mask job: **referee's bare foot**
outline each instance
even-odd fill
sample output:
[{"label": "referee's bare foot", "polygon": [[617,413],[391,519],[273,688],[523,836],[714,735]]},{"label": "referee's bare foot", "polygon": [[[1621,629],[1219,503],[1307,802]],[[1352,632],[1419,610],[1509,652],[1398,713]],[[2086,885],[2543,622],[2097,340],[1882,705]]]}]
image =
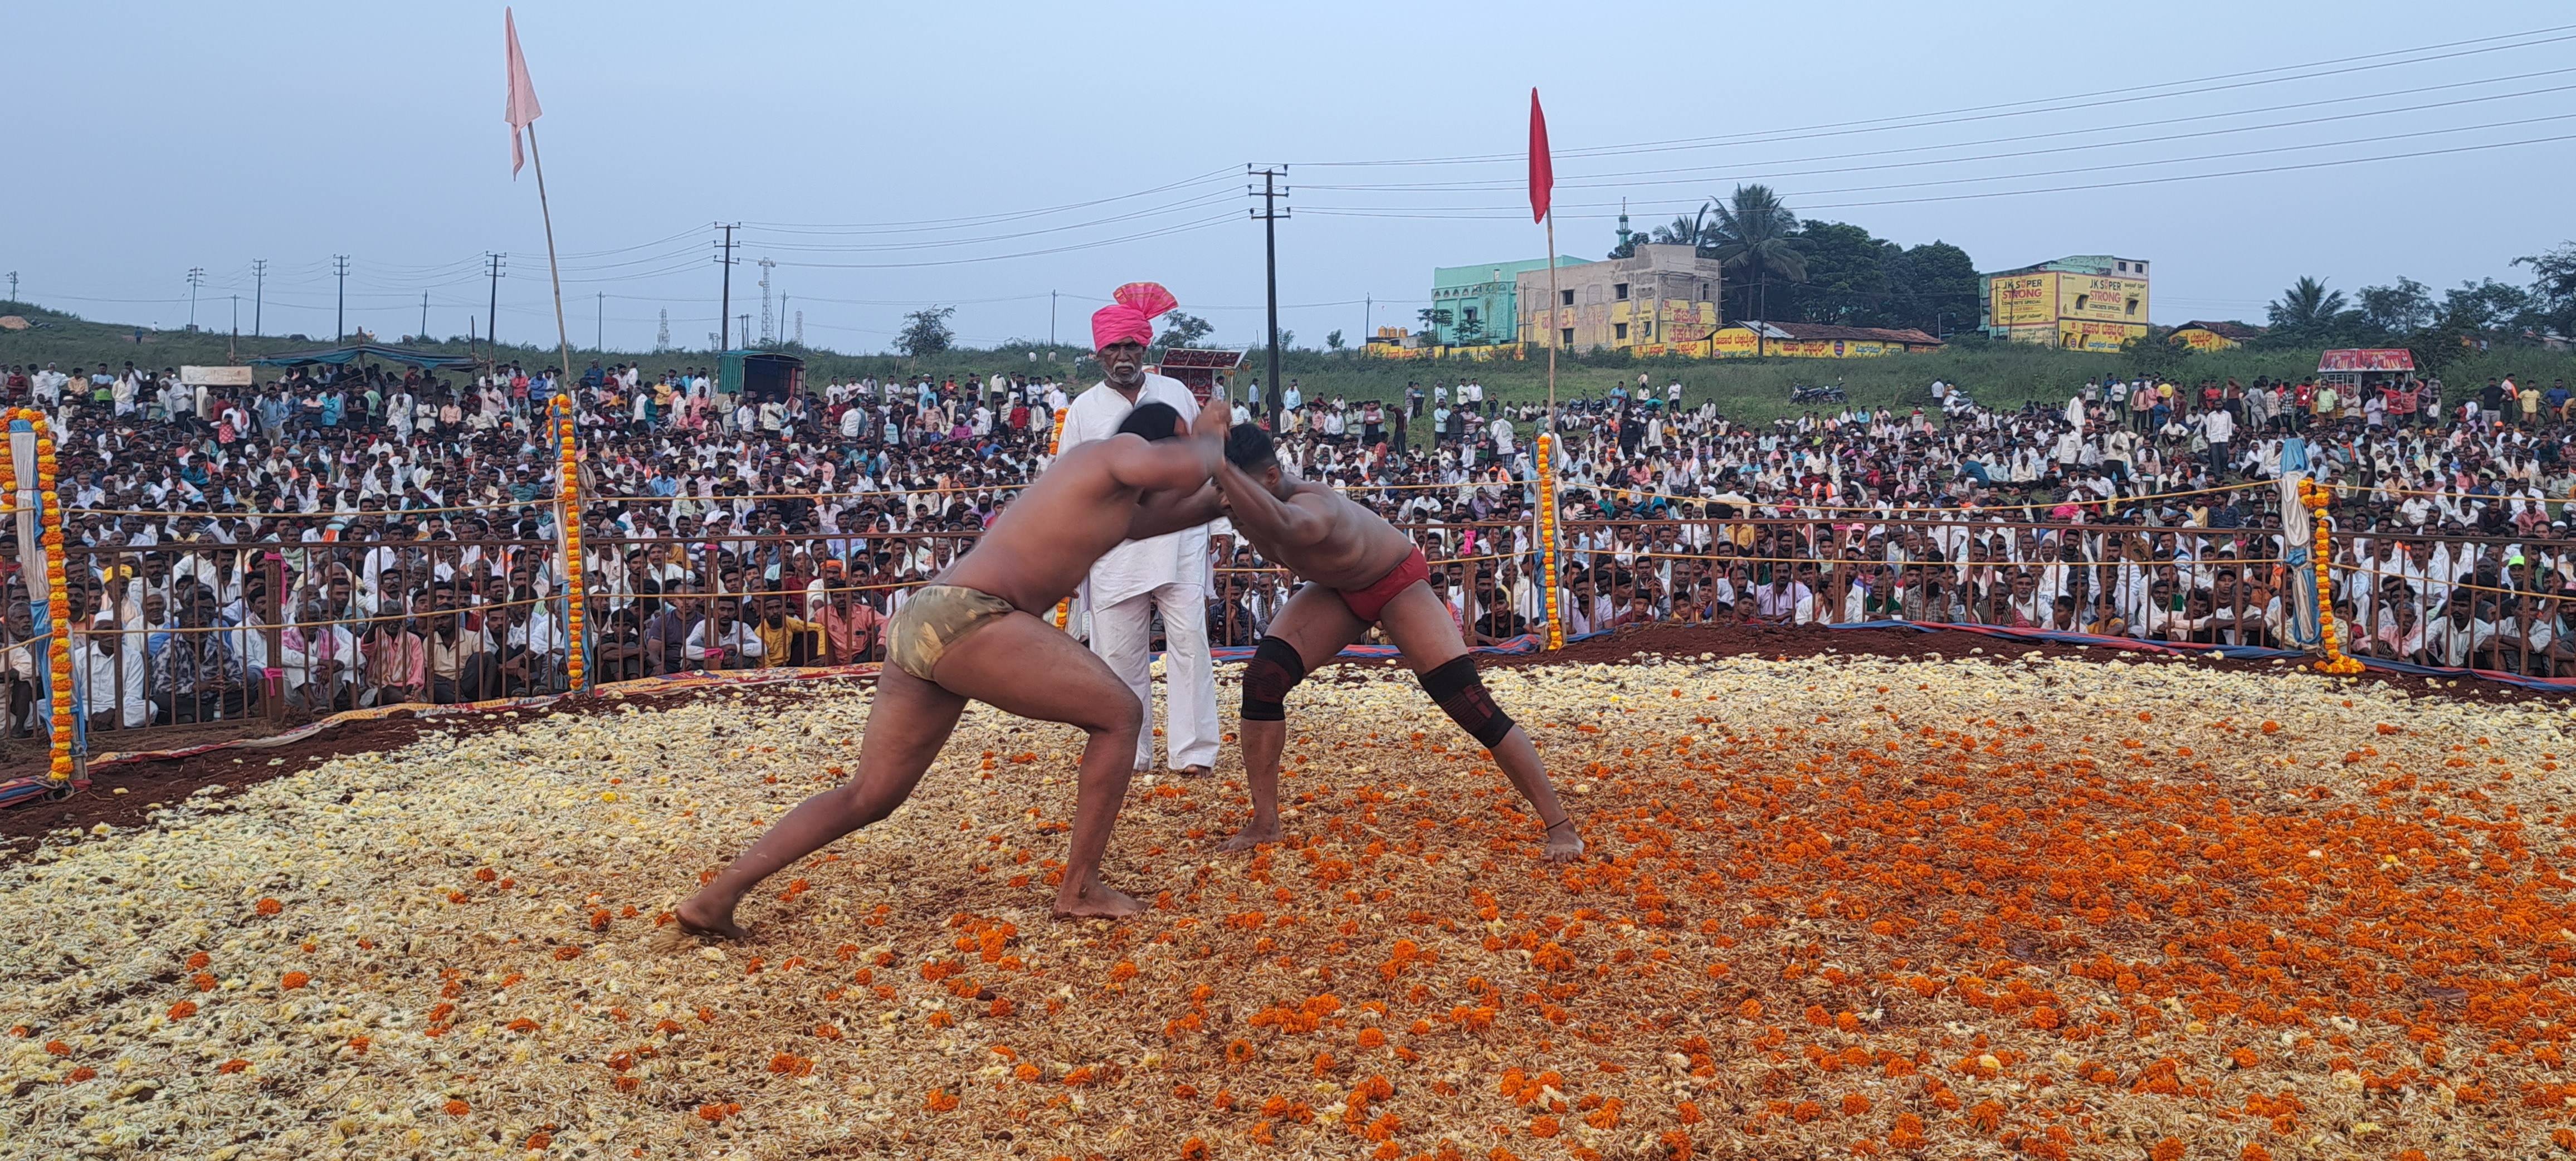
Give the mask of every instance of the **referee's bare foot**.
[{"label": "referee's bare foot", "polygon": [[1284,842],[1284,831],[1278,819],[1273,818],[1266,821],[1256,820],[1248,824],[1239,832],[1216,847],[1217,853],[1238,853],[1251,850],[1263,844]]},{"label": "referee's bare foot", "polygon": [[1052,911],[1054,918],[1084,918],[1123,919],[1143,914],[1148,909],[1147,904],[1106,885],[1095,874],[1078,883],[1069,881],[1061,891]]}]

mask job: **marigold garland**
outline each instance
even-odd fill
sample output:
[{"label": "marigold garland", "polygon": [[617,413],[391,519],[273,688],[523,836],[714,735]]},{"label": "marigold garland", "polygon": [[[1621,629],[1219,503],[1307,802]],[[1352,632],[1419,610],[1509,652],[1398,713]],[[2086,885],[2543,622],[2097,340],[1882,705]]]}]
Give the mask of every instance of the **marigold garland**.
[{"label": "marigold garland", "polygon": [[1542,595],[1547,649],[1563,649],[1564,637],[1561,603],[1557,580],[1557,510],[1553,463],[1554,440],[1551,433],[1541,432],[1536,436],[1539,499],[1537,514],[1540,555],[1539,579]]},{"label": "marigold garland", "polygon": [[[1069,412],[1069,406],[1055,409],[1047,454],[1051,462],[1059,453],[1062,436]],[[1069,623],[1070,605],[1070,596],[1060,600],[1054,611],[1054,624],[1060,630],[1066,629]]]},{"label": "marigold garland", "polygon": [[11,453],[14,440],[7,435],[11,422],[26,420],[36,436],[37,458],[36,485],[41,504],[37,513],[44,558],[45,596],[51,632],[48,648],[51,698],[49,777],[56,782],[68,782],[74,775],[72,744],[74,730],[69,616],[61,507],[56,488],[59,466],[49,422],[42,410],[14,406],[0,420],[0,519],[15,514],[16,478]]},{"label": "marigold garland", "polygon": [[581,535],[578,460],[573,405],[569,396],[558,394],[549,409],[559,456],[559,511],[564,545],[567,594],[566,630],[567,634],[566,676],[569,689],[582,689],[585,675],[586,582]]},{"label": "marigold garland", "polygon": [[2363,671],[2363,664],[2342,652],[2338,621],[2333,611],[2330,574],[2331,552],[2330,528],[2324,511],[2332,501],[2332,491],[2303,476],[2297,483],[2299,499],[2312,513],[2313,543],[2311,551],[2320,621],[2321,638],[2327,659],[2315,665],[2320,672],[2337,675],[2357,674]]}]

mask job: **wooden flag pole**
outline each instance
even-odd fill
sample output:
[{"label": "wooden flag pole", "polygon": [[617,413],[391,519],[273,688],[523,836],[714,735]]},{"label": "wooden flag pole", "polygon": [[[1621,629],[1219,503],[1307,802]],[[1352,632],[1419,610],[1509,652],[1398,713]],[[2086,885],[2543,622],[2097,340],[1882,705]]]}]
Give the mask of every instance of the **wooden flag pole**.
[{"label": "wooden flag pole", "polygon": [[[549,254],[549,263],[558,328],[562,375],[568,380],[575,374],[570,366],[569,346],[560,286],[560,276],[551,224],[550,206],[547,200],[540,152],[532,119],[525,127],[531,162],[535,169]],[[570,388],[566,382],[558,382],[557,391],[569,396]]]},{"label": "wooden flag pole", "polygon": [[1553,233],[1552,204],[1546,215],[1549,286],[1546,345],[1548,352],[1548,401],[1538,444],[1541,485],[1538,491],[1542,510],[1539,516],[1540,549],[1544,607],[1548,622],[1544,634],[1546,649],[1563,648],[1563,623],[1559,597],[1555,544],[1556,518],[1553,477],[1557,446],[1557,349],[1562,330],[1557,325],[1558,294],[1556,271],[1557,254]]}]

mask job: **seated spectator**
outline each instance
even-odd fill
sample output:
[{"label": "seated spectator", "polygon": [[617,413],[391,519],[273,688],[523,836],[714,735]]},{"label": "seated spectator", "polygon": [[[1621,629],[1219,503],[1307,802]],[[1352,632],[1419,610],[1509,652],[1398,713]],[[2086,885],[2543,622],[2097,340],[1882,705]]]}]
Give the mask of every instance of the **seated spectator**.
[{"label": "seated spectator", "polygon": [[713,670],[760,668],[763,663],[763,643],[758,633],[738,621],[739,603],[738,598],[720,597],[709,602],[707,618],[689,631],[683,653],[691,668]]}]

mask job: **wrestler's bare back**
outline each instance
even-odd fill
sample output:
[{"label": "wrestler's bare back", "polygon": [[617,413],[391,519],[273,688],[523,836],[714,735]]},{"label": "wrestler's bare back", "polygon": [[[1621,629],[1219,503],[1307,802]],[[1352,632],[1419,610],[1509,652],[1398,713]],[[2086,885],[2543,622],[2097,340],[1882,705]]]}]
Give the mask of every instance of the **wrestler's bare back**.
[{"label": "wrestler's bare back", "polygon": [[1205,441],[1179,440],[1156,444],[1130,434],[1068,448],[986,531],[972,550],[945,569],[933,582],[977,589],[1031,613],[1047,611],[1076,588],[1095,562],[1123,540],[1170,529],[1139,526],[1140,520],[1152,518],[1137,503],[1146,490],[1197,485],[1181,477],[1206,470],[1203,461],[1214,457]]}]

